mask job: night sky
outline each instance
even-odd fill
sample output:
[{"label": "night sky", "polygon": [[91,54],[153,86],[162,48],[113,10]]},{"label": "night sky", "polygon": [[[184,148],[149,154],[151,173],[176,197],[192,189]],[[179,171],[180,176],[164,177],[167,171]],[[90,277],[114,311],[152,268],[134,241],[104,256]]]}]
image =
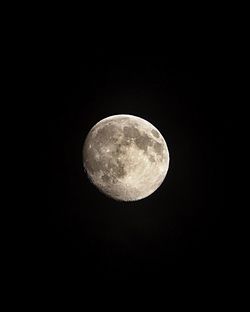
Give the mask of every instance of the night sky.
[{"label": "night sky", "polygon": [[[46,152],[46,158],[48,162],[48,206],[43,236],[44,248],[44,262],[51,273],[75,276],[83,275],[87,280],[124,280],[152,278],[158,280],[177,273],[201,276],[213,274],[222,270],[224,258],[224,228],[222,215],[224,210],[225,188],[224,142],[226,125],[223,117],[224,105],[217,99],[218,73],[215,69],[216,57],[209,58],[210,51],[181,49],[175,51],[165,48],[151,49],[115,47],[87,47],[82,53],[76,52],[73,47],[55,55],[49,75],[52,82],[49,88],[51,93],[48,108],[48,148]],[[157,191],[145,199],[134,202],[117,202],[100,193],[90,182],[83,170],[82,151],[84,140],[89,130],[100,120],[113,114],[131,114],[144,118],[157,127],[166,140],[170,155],[170,164],[168,173],[163,183]]]}]

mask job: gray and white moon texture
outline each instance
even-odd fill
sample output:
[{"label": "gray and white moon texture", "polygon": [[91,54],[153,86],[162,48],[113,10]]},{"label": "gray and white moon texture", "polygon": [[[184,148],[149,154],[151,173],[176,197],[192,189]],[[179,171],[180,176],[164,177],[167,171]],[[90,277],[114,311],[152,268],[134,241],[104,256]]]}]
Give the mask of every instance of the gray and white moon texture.
[{"label": "gray and white moon texture", "polygon": [[159,130],[149,122],[139,117],[131,115],[115,115],[106,118],[98,122],[89,132],[84,143],[83,150],[83,162],[84,168],[91,182],[103,193],[109,197],[119,201],[136,201],[147,197],[156,191],[165,179],[169,166],[169,153],[167,145]]}]

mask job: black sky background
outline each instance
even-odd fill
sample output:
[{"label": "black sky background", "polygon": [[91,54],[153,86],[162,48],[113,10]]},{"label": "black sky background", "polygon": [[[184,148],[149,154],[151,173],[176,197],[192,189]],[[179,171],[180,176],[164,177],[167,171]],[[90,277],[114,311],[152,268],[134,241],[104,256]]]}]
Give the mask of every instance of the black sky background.
[{"label": "black sky background", "polygon": [[[225,105],[218,96],[220,70],[218,56],[206,47],[187,42],[182,48],[173,50],[167,46],[155,48],[133,46],[125,48],[114,44],[108,47],[104,46],[84,47],[80,54],[76,46],[63,46],[51,61],[51,70],[48,74],[52,83],[49,87],[50,97],[48,108],[48,147],[45,158],[48,162],[48,207],[43,236],[43,255],[47,270],[54,273],[73,276],[83,275],[88,280],[126,280],[148,278],[160,279],[174,274],[191,274],[195,276],[208,276],[222,272],[225,267],[225,255],[226,235],[223,215],[225,206],[225,138],[226,128]],[[140,201],[127,203],[117,202],[101,194],[89,181],[83,170],[82,159],[82,147],[88,131],[100,120],[114,114],[132,114],[146,119],[159,129],[168,144],[170,159],[169,171],[163,184],[154,194]]]}]

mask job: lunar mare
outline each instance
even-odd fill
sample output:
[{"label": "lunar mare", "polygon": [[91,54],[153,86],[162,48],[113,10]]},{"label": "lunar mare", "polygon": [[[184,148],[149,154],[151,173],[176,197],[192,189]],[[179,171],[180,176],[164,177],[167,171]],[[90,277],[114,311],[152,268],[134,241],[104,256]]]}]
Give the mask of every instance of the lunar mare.
[{"label": "lunar mare", "polygon": [[166,176],[169,165],[169,154],[166,142],[160,132],[149,122],[139,117],[131,115],[115,115],[106,118],[98,122],[89,132],[85,140],[83,148],[83,164],[88,176],[93,184],[102,192],[108,196],[116,200],[127,201],[134,201],[142,199],[152,194],[162,183]]}]

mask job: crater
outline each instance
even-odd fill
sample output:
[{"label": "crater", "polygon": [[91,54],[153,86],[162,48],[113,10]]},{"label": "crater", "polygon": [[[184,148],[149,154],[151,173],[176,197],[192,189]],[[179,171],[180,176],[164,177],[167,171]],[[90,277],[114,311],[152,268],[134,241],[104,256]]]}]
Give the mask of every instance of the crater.
[{"label": "crater", "polygon": [[102,179],[105,183],[109,183],[111,179],[110,176],[109,176],[106,174],[105,173],[102,177]]},{"label": "crater", "polygon": [[159,131],[157,131],[153,129],[152,128],[151,132],[153,135],[154,136],[157,138],[161,137],[160,136],[158,132]]},{"label": "crater", "polygon": [[163,145],[161,143],[157,142],[155,142],[154,145],[154,149],[157,154],[161,156],[163,156]]}]

